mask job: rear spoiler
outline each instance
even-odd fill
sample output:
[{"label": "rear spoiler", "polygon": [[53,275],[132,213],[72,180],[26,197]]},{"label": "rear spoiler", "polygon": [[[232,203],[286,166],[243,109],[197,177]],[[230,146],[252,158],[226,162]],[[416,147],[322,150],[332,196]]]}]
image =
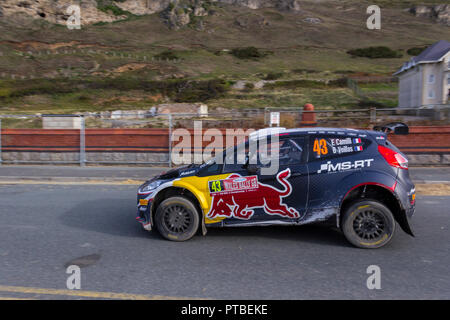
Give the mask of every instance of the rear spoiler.
[{"label": "rear spoiler", "polygon": [[387,134],[393,132],[394,134],[401,135],[408,135],[409,133],[409,128],[405,123],[399,122],[394,122],[383,126],[374,126],[373,130],[383,132]]}]

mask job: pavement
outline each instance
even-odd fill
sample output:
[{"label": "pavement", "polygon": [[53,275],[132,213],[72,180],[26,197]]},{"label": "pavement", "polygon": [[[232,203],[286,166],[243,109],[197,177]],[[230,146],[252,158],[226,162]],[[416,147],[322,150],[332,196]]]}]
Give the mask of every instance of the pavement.
[{"label": "pavement", "polygon": [[[188,241],[180,243],[165,240],[155,232],[144,231],[135,220],[136,188],[130,185],[96,186],[22,185],[0,185],[0,299],[181,299],[185,298],[216,299],[450,299],[450,275],[447,268],[450,263],[450,222],[449,215],[450,197],[417,196],[417,212],[411,224],[417,237],[410,237],[398,228],[391,242],[379,250],[366,250],[352,247],[339,231],[319,226],[231,228],[209,229],[206,236],[199,235]],[[70,274],[66,273],[69,265],[81,266],[81,290],[68,290],[66,286]],[[372,265],[379,266],[381,273],[381,290],[369,290],[366,285],[368,277],[367,268]]]},{"label": "pavement", "polygon": [[[30,165],[26,166],[2,165],[0,168],[0,182],[26,181],[47,182],[98,182],[102,181],[107,182],[122,182],[127,180],[138,181],[144,181],[161,172],[171,169],[166,167],[135,167],[113,166],[105,166],[101,167],[93,166],[82,167],[76,166],[48,166]],[[411,167],[409,170],[411,178],[415,183],[450,183],[450,167]]]},{"label": "pavement", "polygon": [[[411,222],[416,237],[410,237],[398,227],[391,243],[378,250],[357,249],[350,245],[339,231],[321,226],[309,225],[297,227],[261,227],[209,229],[206,236],[197,236],[186,242],[179,243],[165,240],[156,232],[146,232],[136,220],[136,184],[167,168],[119,167],[94,167],[0,166],[0,299],[240,299],[450,299],[450,275],[447,268],[450,263],[450,221],[449,217],[450,195],[428,196],[418,193],[416,212]],[[410,174],[416,183],[450,182],[450,168],[410,168]],[[81,290],[70,290],[66,287],[70,276],[67,269],[71,264],[81,267]],[[381,289],[369,290],[366,285],[369,275],[366,269],[374,264],[381,270]]]}]

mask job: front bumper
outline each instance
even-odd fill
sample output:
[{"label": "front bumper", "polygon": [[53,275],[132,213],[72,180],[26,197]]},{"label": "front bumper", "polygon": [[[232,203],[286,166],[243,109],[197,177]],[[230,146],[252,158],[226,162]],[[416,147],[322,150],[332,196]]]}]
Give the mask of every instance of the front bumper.
[{"label": "front bumper", "polygon": [[138,194],[137,213],[136,220],[140,223],[141,223],[144,229],[150,231],[152,230],[153,223],[151,215],[151,208],[153,200],[150,195],[146,195]]}]

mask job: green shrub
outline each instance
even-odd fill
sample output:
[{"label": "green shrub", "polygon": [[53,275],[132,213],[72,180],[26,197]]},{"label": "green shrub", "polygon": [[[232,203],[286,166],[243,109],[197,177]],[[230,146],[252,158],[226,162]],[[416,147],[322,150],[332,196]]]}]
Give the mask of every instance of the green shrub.
[{"label": "green shrub", "polygon": [[175,6],[172,2],[170,3],[169,3],[168,7],[165,9],[169,12],[171,12],[175,7]]},{"label": "green shrub", "polygon": [[300,68],[296,69],[293,69],[292,72],[295,73],[301,73],[299,74],[305,73],[312,74],[310,73],[315,73],[319,72],[319,71],[312,69],[305,69]]},{"label": "green shrub", "polygon": [[416,56],[423,52],[426,48],[427,47],[412,47],[407,50],[407,54],[411,56]]},{"label": "green shrub", "polygon": [[255,47],[247,47],[243,48],[235,48],[230,51],[230,54],[240,59],[249,59],[256,60],[264,57],[267,56],[267,53],[261,51]]},{"label": "green shrub", "polygon": [[12,90],[8,88],[0,88],[0,98],[5,98],[11,96],[11,94]]},{"label": "green shrub", "polygon": [[332,73],[337,74],[350,74],[355,73],[355,71],[349,70],[337,70]]},{"label": "green shrub", "polygon": [[105,5],[102,5],[98,6],[98,8],[99,10],[104,12],[107,13],[111,12],[114,16],[127,15],[131,14],[127,11],[125,11],[113,4],[109,4]]},{"label": "green shrub", "polygon": [[229,85],[223,80],[218,79],[201,81],[184,80],[170,80],[162,81],[142,80],[134,78],[130,78],[120,77],[121,78],[107,79],[88,83],[89,88],[94,89],[113,89],[122,91],[137,90],[141,90],[153,93],[160,93],[163,95],[168,97],[177,102],[199,102],[221,97],[228,89]]},{"label": "green shrub", "polygon": [[370,59],[385,58],[398,58],[402,57],[402,54],[396,51],[384,46],[379,46],[377,47],[371,47],[354,49],[347,51],[347,53],[353,56],[363,57],[372,58]]},{"label": "green shrub", "polygon": [[[217,79],[200,81],[184,80],[167,80],[163,81],[143,80],[137,78],[119,77],[117,78],[109,78],[82,80],[69,80],[65,79],[49,80],[36,79],[23,82],[12,82],[10,88],[0,88],[0,101],[12,97],[20,97],[37,94],[46,94],[51,95],[78,92],[88,89],[99,90],[115,90],[119,91],[142,90],[154,94],[159,93],[172,99],[177,102],[199,102],[221,97],[229,88],[229,84],[223,80]],[[81,95],[78,100],[86,102],[90,100],[89,96]]]},{"label": "green shrub", "polygon": [[106,25],[109,23],[102,21],[95,23],[92,25],[97,26],[101,26]]},{"label": "green shrub", "polygon": [[251,82],[246,82],[244,86],[244,91],[247,92],[251,92],[255,87],[255,85]]},{"label": "green shrub", "polygon": [[264,80],[276,80],[282,77],[283,75],[283,73],[276,73],[270,72],[265,76]]},{"label": "green shrub", "polygon": [[51,94],[68,93],[73,92],[78,90],[75,84],[74,86],[71,81],[63,79],[59,79],[58,81],[46,80],[15,81],[13,82],[8,95],[0,95],[0,98],[11,97],[19,97],[37,94]]},{"label": "green shrub", "polygon": [[266,83],[265,88],[271,89],[282,88],[286,89],[305,88],[319,88],[317,89],[327,88],[327,86],[324,82],[312,80],[288,80],[284,81],[278,81],[274,83]]},{"label": "green shrub", "polygon": [[168,50],[167,50],[155,55],[154,58],[164,60],[175,60],[179,59],[179,58],[174,51]]},{"label": "green shrub", "polygon": [[200,81],[179,81],[176,85],[176,91],[170,91],[169,96],[177,102],[199,102],[217,98],[222,97],[227,90],[228,90],[228,86],[226,82],[222,80],[214,79],[216,80]]},{"label": "green shrub", "polygon": [[330,80],[328,83],[329,86],[338,87],[347,87],[347,78],[338,78],[340,79]]},{"label": "green shrub", "polygon": [[375,101],[367,99],[364,99],[358,102],[358,107],[363,108],[369,108],[374,107],[380,109],[385,108],[389,108],[389,106],[385,104]]}]

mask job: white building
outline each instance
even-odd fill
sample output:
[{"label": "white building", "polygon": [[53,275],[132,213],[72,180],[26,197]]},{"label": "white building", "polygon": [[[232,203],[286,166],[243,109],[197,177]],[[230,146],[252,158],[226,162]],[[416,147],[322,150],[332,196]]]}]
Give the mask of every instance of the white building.
[{"label": "white building", "polygon": [[399,77],[399,107],[407,108],[410,107],[431,106],[450,103],[450,41],[441,40],[426,49],[419,55],[404,64],[401,69],[394,74]]}]

